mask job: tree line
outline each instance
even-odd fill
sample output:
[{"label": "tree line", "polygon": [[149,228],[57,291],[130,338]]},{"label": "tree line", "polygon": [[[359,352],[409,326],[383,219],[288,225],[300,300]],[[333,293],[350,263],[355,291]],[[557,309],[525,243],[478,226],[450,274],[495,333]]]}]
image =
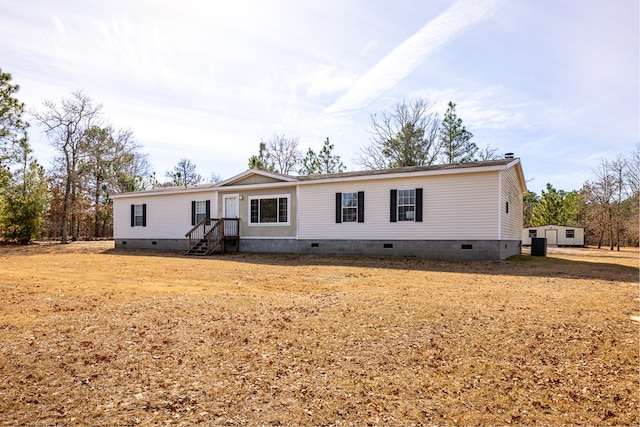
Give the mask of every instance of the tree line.
[{"label": "tree line", "polygon": [[[497,149],[488,146],[481,149],[472,140],[473,134],[466,129],[456,112],[456,104],[450,101],[442,119],[426,99],[417,98],[412,100],[398,103],[391,108],[370,117],[370,144],[358,151],[355,163],[365,169],[381,169],[412,166],[422,166],[440,163],[461,163],[479,160],[490,160],[498,158]],[[274,134],[270,139],[260,141],[258,154],[251,156],[248,163],[249,167],[282,174],[296,173],[304,175],[342,172],[346,169],[339,156],[333,154],[334,145],[327,138],[318,154],[310,147],[304,156],[299,149],[299,137],[289,137],[283,134]]]},{"label": "tree line", "polygon": [[[204,179],[196,170],[196,165],[184,157],[160,181],[131,129],[120,128],[109,122],[101,104],[97,104],[83,91],[75,91],[58,103],[46,100],[39,109],[28,114],[16,95],[20,87],[12,82],[11,75],[0,70],[0,235],[5,240],[26,243],[39,238],[57,239],[66,244],[69,240],[107,238],[113,235],[113,194],[170,186],[187,186],[220,181],[221,177],[214,173]],[[633,153],[602,162],[580,191],[563,192],[550,185],[540,195],[530,192],[524,196],[524,226],[554,224],[586,227],[589,243],[599,245],[638,245],[638,183],[639,145]],[[498,159],[497,148],[477,146],[456,111],[456,103],[449,102],[442,118],[427,100],[419,98],[403,102],[370,117],[369,144],[360,150],[353,162],[366,170]],[[346,168],[339,155],[334,154],[334,144],[327,138],[317,152],[310,148],[304,153],[299,148],[300,138],[276,134],[269,138],[260,140],[257,154],[249,158],[247,166],[275,173],[307,175],[345,172]],[[38,163],[28,141],[28,115],[41,127],[54,153],[52,164],[48,170]]]},{"label": "tree line", "polygon": [[622,153],[611,159],[602,159],[598,167],[594,169],[592,178],[586,181],[580,190],[569,191],[559,190],[548,184],[539,196],[532,191],[524,195],[524,227],[551,225],[559,225],[585,228],[585,243],[600,248],[604,246],[612,250],[625,246],[640,246],[639,220],[640,214],[640,142],[628,153]]}]

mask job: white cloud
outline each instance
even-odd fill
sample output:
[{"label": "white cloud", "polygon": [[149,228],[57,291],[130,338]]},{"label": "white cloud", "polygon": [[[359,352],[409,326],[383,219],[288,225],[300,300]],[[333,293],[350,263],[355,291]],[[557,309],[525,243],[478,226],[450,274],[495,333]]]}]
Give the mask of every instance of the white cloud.
[{"label": "white cloud", "polygon": [[354,74],[342,72],[334,67],[333,66],[325,65],[310,74],[305,79],[308,86],[308,93],[312,96],[331,94],[342,91],[350,87],[356,78]]},{"label": "white cloud", "polygon": [[427,56],[446,44],[466,30],[487,17],[496,6],[498,0],[460,0],[439,16],[426,24],[417,32],[398,46],[359,78],[352,87],[333,104],[326,109],[326,113],[342,112],[361,108],[395,85],[412,72],[424,61]]},{"label": "white cloud", "polygon": [[[116,0],[106,2],[27,0],[0,2],[0,65],[21,87],[18,97],[31,109],[39,107],[43,98],[58,102],[74,90],[83,88],[97,103],[104,103],[106,116],[118,127],[131,127],[160,175],[184,156],[195,162],[203,176],[209,169],[228,177],[246,168],[248,157],[256,152],[259,139],[280,132],[300,137],[302,146],[317,149],[328,136],[346,163],[368,139],[369,116],[402,100],[421,95],[435,103],[434,110],[444,114],[449,99],[457,104],[457,112],[480,146],[489,144],[522,157],[528,174],[544,184],[560,170],[571,177],[570,168],[590,169],[595,155],[627,151],[638,141],[638,0],[618,0],[615,8],[599,0],[584,0],[577,6],[570,0],[503,1],[499,0],[447,0],[383,2],[332,0],[311,3],[292,0],[214,2],[210,1]],[[30,138],[41,163],[49,164],[36,124],[32,124]],[[548,157],[557,157],[562,165],[551,164]]]}]

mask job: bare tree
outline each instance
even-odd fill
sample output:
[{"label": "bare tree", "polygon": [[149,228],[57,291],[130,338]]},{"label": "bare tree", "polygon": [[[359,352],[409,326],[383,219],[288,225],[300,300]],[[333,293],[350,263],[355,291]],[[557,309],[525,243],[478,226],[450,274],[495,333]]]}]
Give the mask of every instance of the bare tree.
[{"label": "bare tree", "polygon": [[394,167],[429,165],[435,162],[441,150],[441,145],[438,135],[440,120],[437,114],[431,111],[431,105],[424,99],[418,98],[408,102],[397,103],[391,110],[386,110],[370,117],[370,145],[361,149],[354,162],[368,169],[380,169]]},{"label": "bare tree", "polygon": [[479,161],[497,160],[501,157],[499,153],[497,148],[493,148],[489,145],[479,150],[478,149],[476,156]]},{"label": "bare tree", "polygon": [[628,186],[627,186],[630,196],[637,196],[640,191],[640,142],[635,145],[635,146],[629,157],[628,157],[626,173],[626,179]]},{"label": "bare tree", "polygon": [[259,156],[252,156],[249,160],[249,167],[252,169],[258,169],[281,174],[289,174],[294,171],[301,164],[302,156],[298,148],[299,142],[299,137],[288,137],[283,134],[275,134],[266,141],[261,138]]},{"label": "bare tree", "polygon": [[[129,129],[115,129],[111,124],[103,127],[94,126],[85,133],[86,155],[81,161],[80,173],[84,176],[82,181],[86,183],[87,196],[91,198],[94,224],[94,237],[100,237],[107,228],[106,224],[112,221],[112,213],[111,196],[115,193],[121,191],[135,191],[137,182],[142,182],[144,178],[148,176],[150,167],[144,156],[137,152],[141,147],[134,139],[133,132]],[[146,169],[140,168],[146,164]]]},{"label": "bare tree", "polygon": [[211,173],[208,179],[208,182],[213,183],[217,183],[221,181],[222,181],[222,179],[221,175],[215,172],[211,172]]},{"label": "bare tree", "polygon": [[34,114],[35,119],[44,127],[44,131],[50,143],[57,151],[56,158],[62,166],[64,184],[62,213],[60,234],[62,243],[68,243],[68,226],[71,221],[72,239],[77,239],[76,197],[79,184],[79,169],[81,158],[86,154],[85,145],[86,131],[96,124],[102,110],[102,105],[94,105],[90,97],[81,91],[74,91],[69,98],[64,98],[59,105],[49,100],[43,102],[43,110]]},{"label": "bare tree", "polygon": [[196,165],[186,158],[180,160],[173,170],[174,171],[167,171],[165,176],[172,179],[171,184],[175,186],[186,186],[199,184],[202,180],[202,176],[196,172]]}]

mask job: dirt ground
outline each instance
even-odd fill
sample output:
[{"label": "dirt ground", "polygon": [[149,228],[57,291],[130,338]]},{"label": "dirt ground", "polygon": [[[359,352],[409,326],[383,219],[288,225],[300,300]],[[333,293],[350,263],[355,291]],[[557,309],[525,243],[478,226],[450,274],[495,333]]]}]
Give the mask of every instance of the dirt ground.
[{"label": "dirt ground", "polygon": [[639,425],[639,324],[630,319],[640,314],[638,286],[638,250],[549,249],[547,257],[519,256],[503,262],[462,262],[404,259],[239,254],[196,259],[173,252],[129,251],[114,250],[112,241],[63,245],[0,246],[0,425],[360,425]]}]

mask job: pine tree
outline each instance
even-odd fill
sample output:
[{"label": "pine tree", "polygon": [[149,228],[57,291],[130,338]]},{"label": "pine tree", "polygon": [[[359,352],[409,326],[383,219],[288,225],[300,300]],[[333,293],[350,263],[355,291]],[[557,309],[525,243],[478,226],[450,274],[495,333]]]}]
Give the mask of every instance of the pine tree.
[{"label": "pine tree", "polygon": [[0,168],[5,166],[10,163],[21,160],[19,155],[21,140],[25,137],[28,124],[22,118],[24,111],[24,104],[20,102],[14,97],[15,93],[19,90],[19,86],[11,84],[12,76],[8,73],[3,73],[0,68]]},{"label": "pine tree", "polygon": [[442,148],[443,163],[449,164],[462,163],[473,161],[478,150],[476,144],[471,141],[473,134],[467,130],[462,123],[462,119],[458,117],[455,111],[456,104],[451,101],[449,101],[447,110],[441,124],[440,137]]},{"label": "pine tree", "polygon": [[577,191],[572,191],[568,193],[562,190],[556,190],[549,182],[546,186],[547,191],[541,191],[541,196],[535,202],[531,214],[531,226],[557,225],[566,226],[581,226],[580,218],[582,214],[583,206],[582,200],[580,195]]},{"label": "pine tree", "polygon": [[19,168],[12,174],[7,190],[4,194],[1,215],[5,238],[22,243],[28,243],[40,236],[42,229],[42,218],[47,208],[49,197],[47,182],[44,170],[31,156],[31,150],[25,137],[20,143],[21,163]]},{"label": "pine tree", "polygon": [[326,174],[344,172],[345,167],[341,160],[340,156],[332,154],[334,147],[330,142],[328,137],[324,143],[318,155],[310,147],[306,155],[302,160],[302,166],[299,172],[301,175],[322,174]]}]

